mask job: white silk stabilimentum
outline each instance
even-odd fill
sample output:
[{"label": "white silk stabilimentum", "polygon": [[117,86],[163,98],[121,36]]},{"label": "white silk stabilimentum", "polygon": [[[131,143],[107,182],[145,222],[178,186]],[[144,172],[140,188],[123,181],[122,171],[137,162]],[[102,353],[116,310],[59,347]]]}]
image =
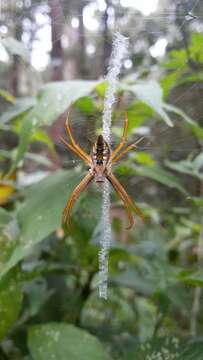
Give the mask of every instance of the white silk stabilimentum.
[{"label": "white silk stabilimentum", "polygon": [[[117,81],[121,68],[123,59],[126,57],[127,53],[128,43],[128,39],[119,33],[116,33],[114,39],[113,43],[112,52],[110,59],[108,71],[106,78],[107,82],[107,88],[104,101],[103,120],[103,136],[110,146],[111,141],[110,130],[111,132],[112,111],[113,105],[116,99],[115,95],[117,87]],[[102,219],[103,235],[100,242],[101,249],[99,255],[99,296],[102,298],[107,299],[108,271],[108,254],[111,243],[111,235],[110,212],[110,187],[108,181],[106,180],[103,187]]]}]

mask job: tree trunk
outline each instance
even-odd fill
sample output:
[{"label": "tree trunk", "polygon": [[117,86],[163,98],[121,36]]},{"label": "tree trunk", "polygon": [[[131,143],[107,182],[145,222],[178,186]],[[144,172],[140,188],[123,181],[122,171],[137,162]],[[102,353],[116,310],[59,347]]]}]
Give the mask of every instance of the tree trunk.
[{"label": "tree trunk", "polygon": [[79,77],[83,78],[87,77],[86,56],[86,51],[85,53],[86,48],[86,44],[85,31],[83,19],[83,9],[85,5],[85,3],[79,5],[78,10],[79,28],[79,44],[78,63],[78,73]]},{"label": "tree trunk", "polygon": [[63,17],[63,12],[61,2],[60,0],[51,0],[50,3],[50,15],[51,19],[52,41],[51,59],[52,65],[52,80],[54,81],[58,81],[63,79],[63,54],[61,42],[62,31]]},{"label": "tree trunk", "polygon": [[[20,68],[21,70],[20,61],[20,57],[17,55],[13,55],[13,66],[12,70],[11,83],[13,95],[18,96],[20,95]],[[17,19],[15,23],[14,32],[14,38],[21,42],[22,30],[22,23],[18,21],[18,17],[17,15]],[[18,13],[18,11],[16,7],[16,11],[18,15]]]},{"label": "tree trunk", "polygon": [[112,48],[111,41],[111,37],[109,33],[108,24],[108,11],[110,4],[109,0],[106,0],[106,8],[102,17],[102,23],[103,35],[102,33],[103,41],[103,53],[102,60],[103,70],[103,74],[106,75],[108,67],[109,59],[111,52]]}]

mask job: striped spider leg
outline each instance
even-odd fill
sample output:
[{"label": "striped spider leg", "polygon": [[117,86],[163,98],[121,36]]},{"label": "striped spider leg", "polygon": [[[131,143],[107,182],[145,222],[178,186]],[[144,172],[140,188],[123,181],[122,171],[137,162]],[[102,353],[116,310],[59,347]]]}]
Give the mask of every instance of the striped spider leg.
[{"label": "striped spider leg", "polygon": [[128,127],[128,120],[127,115],[125,117],[123,134],[119,145],[111,152],[109,145],[104,139],[102,135],[99,135],[93,147],[91,154],[89,155],[78,145],[74,139],[67,117],[65,127],[71,143],[68,143],[65,139],[61,138],[66,147],[67,147],[84,161],[90,168],[87,174],[73,191],[67,203],[63,212],[62,221],[63,224],[67,223],[70,227],[70,216],[73,205],[80,195],[95,177],[96,184],[100,185],[103,184],[106,178],[111,184],[116,192],[123,202],[126,209],[129,222],[128,230],[134,225],[134,219],[132,211],[135,211],[144,221],[144,217],[138,206],[134,203],[118,180],[112,173],[112,165],[118,161],[130,150],[137,147],[137,145],[143,138],[140,139],[133,144],[129,145],[123,150],[122,150],[126,143]]}]

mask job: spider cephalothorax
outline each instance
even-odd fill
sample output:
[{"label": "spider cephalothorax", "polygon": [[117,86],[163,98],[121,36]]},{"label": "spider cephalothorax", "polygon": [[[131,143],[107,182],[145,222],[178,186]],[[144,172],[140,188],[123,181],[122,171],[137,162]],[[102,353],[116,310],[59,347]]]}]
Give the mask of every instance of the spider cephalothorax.
[{"label": "spider cephalothorax", "polygon": [[70,226],[70,218],[71,210],[75,202],[81,193],[88,185],[94,178],[98,185],[103,184],[106,178],[112,185],[119,196],[122,200],[126,209],[129,221],[129,229],[134,225],[134,219],[132,213],[134,210],[142,219],[144,219],[143,215],[141,211],[134,203],[120,183],[112,173],[112,165],[116,163],[119,160],[130,150],[137,147],[137,145],[143,138],[128,146],[123,150],[122,149],[126,142],[128,126],[128,120],[127,115],[125,118],[123,135],[121,139],[120,144],[111,152],[109,144],[105,141],[102,135],[99,135],[93,147],[91,154],[89,155],[76,143],[72,135],[69,123],[67,118],[65,125],[67,133],[70,139],[71,143],[70,145],[66,140],[62,138],[63,143],[71,150],[81,158],[90,168],[88,172],[81,182],[74,190],[69,199],[63,212],[62,222],[63,224],[68,223]]}]

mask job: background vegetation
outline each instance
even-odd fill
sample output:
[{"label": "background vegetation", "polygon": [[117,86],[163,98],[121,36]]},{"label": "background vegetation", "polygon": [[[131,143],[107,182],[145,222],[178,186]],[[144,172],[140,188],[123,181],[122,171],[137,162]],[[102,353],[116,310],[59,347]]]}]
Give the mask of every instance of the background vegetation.
[{"label": "background vegetation", "polygon": [[[40,0],[1,0],[0,31],[0,70],[1,74],[0,105],[0,159],[1,163],[0,186],[0,359],[32,359],[36,360],[59,359],[84,360],[203,359],[203,319],[202,315],[203,257],[203,184],[203,116],[203,47],[202,22],[203,6],[201,1],[188,0],[180,2],[161,0],[155,10],[156,1],[131,2],[114,0]],[[127,109],[130,124],[128,137],[129,143],[145,134],[145,141],[114,168],[115,172],[129,193],[142,209],[147,220],[144,225],[139,222],[131,231],[126,231],[126,213],[113,191],[111,216],[113,231],[113,240],[109,258],[109,291],[107,302],[98,297],[98,244],[102,235],[100,223],[101,207],[101,194],[95,183],[81,196],[74,208],[73,215],[74,230],[61,228],[61,213],[69,195],[87,170],[82,163],[65,149],[60,140],[68,107],[72,104],[71,121],[75,138],[89,152],[101,125],[105,84],[101,77],[106,74],[114,31],[118,30],[130,39],[129,56],[124,62],[113,118],[112,132],[114,144],[118,143],[122,130],[124,113]]]}]

